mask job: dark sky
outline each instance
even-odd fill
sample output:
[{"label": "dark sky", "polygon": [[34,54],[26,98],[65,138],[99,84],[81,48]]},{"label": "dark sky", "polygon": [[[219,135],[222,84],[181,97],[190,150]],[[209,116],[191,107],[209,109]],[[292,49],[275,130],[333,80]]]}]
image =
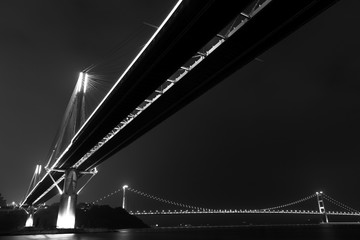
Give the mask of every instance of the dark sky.
[{"label": "dark sky", "polygon": [[[253,61],[211,90],[102,164],[98,167],[99,173],[79,196],[79,201],[93,201],[115,190],[125,184],[148,193],[190,204],[213,208],[256,208],[269,207],[301,198],[320,190],[360,210],[360,181],[359,177],[360,137],[360,55],[360,17],[358,13],[360,2],[356,0],[345,0],[338,3],[315,19],[259,57],[263,61]],[[77,79],[79,71],[98,60],[116,44],[126,39],[138,29],[143,32],[127,46],[123,59],[128,63],[154,30],[142,22],[159,25],[176,1],[129,0],[125,1],[90,1],[2,0],[0,4],[0,66],[1,84],[0,153],[1,159],[0,192],[7,200],[19,202],[25,194],[36,164],[46,164],[46,157]],[[106,201],[114,206],[120,204],[120,194]]]}]

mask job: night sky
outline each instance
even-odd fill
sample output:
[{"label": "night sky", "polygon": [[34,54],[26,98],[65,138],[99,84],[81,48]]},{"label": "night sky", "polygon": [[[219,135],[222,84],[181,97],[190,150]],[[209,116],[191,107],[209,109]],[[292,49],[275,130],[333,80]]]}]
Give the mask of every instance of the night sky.
[{"label": "night sky", "polygon": [[[249,64],[100,165],[98,174],[79,196],[78,202],[95,200],[127,184],[136,189],[162,197],[194,205],[212,208],[256,208],[269,207],[301,198],[320,190],[356,209],[360,209],[360,162],[360,54],[360,17],[358,13],[360,2],[356,0],[344,0],[335,5]],[[46,164],[46,157],[78,77],[81,70],[98,61],[115,46],[135,32],[136,36],[127,46],[120,60],[128,63],[155,30],[143,22],[159,26],[176,1],[147,0],[107,1],[83,0],[50,1],[2,0],[0,5],[0,74],[1,78],[0,99],[0,156],[1,161],[0,192],[9,202],[22,200],[37,164]],[[103,203],[120,206],[121,196],[117,195]],[[132,205],[139,201],[134,198]],[[51,201],[58,201],[58,196]]]}]

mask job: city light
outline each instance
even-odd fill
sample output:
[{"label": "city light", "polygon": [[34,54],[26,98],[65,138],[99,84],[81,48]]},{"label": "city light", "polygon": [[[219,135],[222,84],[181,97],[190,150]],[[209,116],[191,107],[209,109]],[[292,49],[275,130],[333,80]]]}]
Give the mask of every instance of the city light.
[{"label": "city light", "polygon": [[77,83],[76,91],[78,94],[81,90],[82,85],[83,75],[84,75],[82,71],[81,73],[80,71],[79,76]]}]

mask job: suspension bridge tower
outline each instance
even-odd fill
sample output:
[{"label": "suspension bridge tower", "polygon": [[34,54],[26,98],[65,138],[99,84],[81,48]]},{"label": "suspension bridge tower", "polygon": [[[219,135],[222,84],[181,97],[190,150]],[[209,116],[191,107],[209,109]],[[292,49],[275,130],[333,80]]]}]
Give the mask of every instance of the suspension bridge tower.
[{"label": "suspension bridge tower", "polygon": [[126,188],[128,188],[128,185],[124,185],[123,188],[123,194],[122,203],[122,207],[125,211],[126,209],[126,200],[125,196]]},{"label": "suspension bridge tower", "polygon": [[63,192],[61,195],[58,215],[57,222],[57,227],[60,228],[74,228],[75,226],[75,214],[77,198],[76,188],[78,175],[77,171],[74,169],[69,169],[65,172],[65,176]]},{"label": "suspension bridge tower", "polygon": [[323,199],[323,193],[321,190],[320,192],[316,192],[317,199],[319,210],[319,211],[323,216],[323,217],[322,221],[327,223],[329,222]]}]

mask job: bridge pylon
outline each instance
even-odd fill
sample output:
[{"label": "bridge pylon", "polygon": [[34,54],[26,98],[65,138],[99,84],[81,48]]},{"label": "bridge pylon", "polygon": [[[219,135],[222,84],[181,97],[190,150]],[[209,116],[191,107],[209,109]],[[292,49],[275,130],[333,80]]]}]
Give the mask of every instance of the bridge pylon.
[{"label": "bridge pylon", "polygon": [[25,210],[27,214],[27,218],[25,223],[25,227],[34,227],[34,216],[35,210],[33,206],[30,206],[27,210],[23,209]]},{"label": "bridge pylon", "polygon": [[122,203],[122,207],[125,211],[126,209],[126,200],[125,196],[126,188],[128,188],[128,185],[125,185],[121,188],[123,188],[123,194]]},{"label": "bridge pylon", "polygon": [[63,191],[60,198],[60,202],[57,221],[57,228],[75,228],[75,215],[77,199],[77,194],[76,189],[78,177],[78,171],[75,169],[69,168],[71,169],[66,170],[65,173],[65,177]]},{"label": "bridge pylon", "polygon": [[[77,200],[78,195],[82,190],[89,182],[98,172],[96,168],[94,168],[88,171],[79,171],[74,168],[70,168],[66,170],[54,170],[52,171],[64,172],[65,176],[63,189],[62,192],[60,188],[61,187],[57,186],[59,190],[60,195],[60,202],[57,220],[57,225],[56,223],[57,228],[64,228],[71,229],[75,228],[75,216]],[[92,175],[84,185],[78,190],[76,190],[77,186],[77,182],[80,175],[84,175],[88,174]]]},{"label": "bridge pylon", "polygon": [[[21,208],[25,211],[27,215],[27,219],[25,223],[25,227],[33,227],[34,225],[34,215],[36,212],[36,207],[31,205],[26,208],[26,209],[22,207],[22,203],[21,206]],[[40,165],[36,165],[35,171],[32,178],[28,189],[26,195],[36,186],[39,180],[41,172],[42,166]]]},{"label": "bridge pylon", "polygon": [[76,102],[76,117],[74,125],[74,134],[79,130],[84,123],[86,119],[85,112],[85,98],[86,90],[88,82],[88,74],[86,73],[81,72],[79,75],[78,84],[77,82]]},{"label": "bridge pylon", "polygon": [[329,222],[328,219],[327,213],[325,207],[323,199],[323,193],[321,190],[320,192],[316,192],[317,199],[319,210],[320,213],[323,214],[323,218],[322,221],[327,223]]},{"label": "bridge pylon", "polygon": [[29,228],[34,227],[35,227],[34,216],[38,210],[39,211],[43,206],[44,208],[45,204],[41,204],[36,206],[32,205],[26,207],[22,206],[20,206],[22,210],[23,209],[26,212],[27,216],[25,224],[25,227]]}]

